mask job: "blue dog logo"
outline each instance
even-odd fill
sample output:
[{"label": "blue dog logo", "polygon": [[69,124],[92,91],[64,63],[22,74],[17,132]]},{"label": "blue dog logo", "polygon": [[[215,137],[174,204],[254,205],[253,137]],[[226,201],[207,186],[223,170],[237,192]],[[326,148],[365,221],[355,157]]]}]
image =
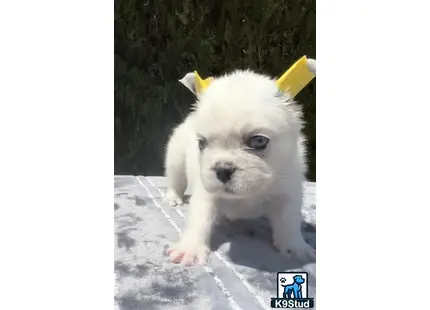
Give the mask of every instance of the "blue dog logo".
[{"label": "blue dog logo", "polygon": [[[305,283],[305,279],[300,275],[297,275],[293,277],[293,283],[289,284],[286,284],[286,280],[285,278],[281,278],[280,280],[282,288],[283,286],[284,288],[283,297],[285,298],[292,299],[290,298],[297,299],[301,299],[302,297],[302,284]],[[293,295],[293,297],[290,296]]]},{"label": "blue dog logo", "polygon": [[277,273],[276,297],[271,299],[271,308],[283,308],[310,309],[314,308],[314,299],[308,296],[309,292],[309,288],[308,286],[311,282],[308,281],[308,273],[303,271],[286,271],[282,272]]}]

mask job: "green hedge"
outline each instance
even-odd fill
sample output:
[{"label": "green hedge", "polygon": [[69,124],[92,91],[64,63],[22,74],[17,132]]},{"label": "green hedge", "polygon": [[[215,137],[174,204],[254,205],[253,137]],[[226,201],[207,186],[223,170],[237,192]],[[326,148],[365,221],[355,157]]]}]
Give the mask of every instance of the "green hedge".
[{"label": "green hedge", "polygon": [[[151,1],[115,0],[115,174],[126,174],[162,175],[163,171],[164,148],[169,134],[173,126],[179,123],[187,114],[194,99],[193,95],[177,81],[187,73],[196,69],[203,76],[216,75],[236,69],[247,68],[274,76],[279,76],[299,58],[304,55],[315,58],[315,1],[297,0],[230,0],[226,1],[204,0],[163,0]],[[304,132],[308,139],[309,159],[309,180],[315,180],[315,80],[298,95],[297,100],[303,105],[306,124]]]}]

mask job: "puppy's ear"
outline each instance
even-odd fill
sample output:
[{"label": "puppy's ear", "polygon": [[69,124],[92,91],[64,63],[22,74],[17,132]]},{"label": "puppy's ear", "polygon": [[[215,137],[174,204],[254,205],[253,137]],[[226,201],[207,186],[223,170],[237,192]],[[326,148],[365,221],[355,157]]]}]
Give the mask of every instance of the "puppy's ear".
[{"label": "puppy's ear", "polygon": [[213,79],[214,78],[210,77],[204,80],[200,77],[196,71],[187,73],[182,79],[179,80],[180,84],[181,83],[186,87],[195,95],[198,97],[201,95],[202,91],[206,88],[212,83]]},{"label": "puppy's ear", "polygon": [[307,59],[307,57],[303,56],[278,79],[276,81],[277,86],[281,91],[289,93],[293,98],[316,76],[316,60],[312,59]]}]

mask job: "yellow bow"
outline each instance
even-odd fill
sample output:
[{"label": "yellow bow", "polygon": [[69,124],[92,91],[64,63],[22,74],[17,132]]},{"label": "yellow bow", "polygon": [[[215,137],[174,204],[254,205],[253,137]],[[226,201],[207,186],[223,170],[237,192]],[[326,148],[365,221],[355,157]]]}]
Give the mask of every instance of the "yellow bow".
[{"label": "yellow bow", "polygon": [[[290,94],[294,98],[315,76],[315,74],[309,70],[308,64],[306,56],[303,56],[284,73],[280,78],[275,81],[279,89]],[[196,71],[194,71],[195,75],[195,89],[197,93],[201,93],[201,91],[208,87],[213,81],[213,76],[206,79],[202,79]]]}]

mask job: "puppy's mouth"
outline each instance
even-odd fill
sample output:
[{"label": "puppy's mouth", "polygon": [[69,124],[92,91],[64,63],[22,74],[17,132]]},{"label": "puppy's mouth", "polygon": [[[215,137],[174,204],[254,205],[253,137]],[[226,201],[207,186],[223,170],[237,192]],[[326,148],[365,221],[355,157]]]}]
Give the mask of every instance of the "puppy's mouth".
[{"label": "puppy's mouth", "polygon": [[253,197],[258,194],[261,189],[265,186],[264,178],[256,178],[254,173],[246,174],[243,169],[235,167],[234,171],[227,171],[221,170],[217,171],[213,169],[204,170],[202,174],[202,179],[204,186],[208,192],[215,196],[226,199],[248,199]]},{"label": "puppy's mouth", "polygon": [[231,194],[235,194],[234,190],[232,190],[230,186],[228,185],[230,184],[226,184],[225,186],[224,184],[223,191],[226,193]]},{"label": "puppy's mouth", "polygon": [[223,198],[232,199],[245,199],[249,196],[235,190],[234,189],[230,183],[229,181],[228,183],[224,184],[224,185],[217,194],[221,197]]}]

